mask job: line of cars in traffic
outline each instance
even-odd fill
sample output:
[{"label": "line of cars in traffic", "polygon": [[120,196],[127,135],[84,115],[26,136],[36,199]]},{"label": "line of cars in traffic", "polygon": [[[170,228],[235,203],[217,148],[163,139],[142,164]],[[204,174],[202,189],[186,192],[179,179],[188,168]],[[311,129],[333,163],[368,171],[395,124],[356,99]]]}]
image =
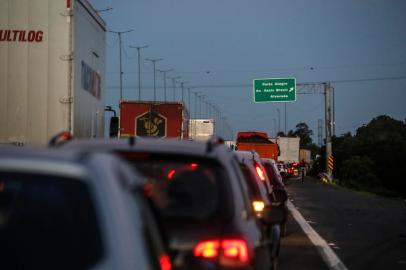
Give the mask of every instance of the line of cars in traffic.
[{"label": "line of cars in traffic", "polygon": [[274,160],[261,159],[255,152],[232,151],[217,137],[205,142],[137,138],[104,140],[71,140],[58,147],[42,149],[0,147],[0,254],[6,255],[0,263],[1,269],[57,269],[158,269],[162,270],[181,269],[277,269],[281,235],[287,216],[286,202],[287,196]]}]

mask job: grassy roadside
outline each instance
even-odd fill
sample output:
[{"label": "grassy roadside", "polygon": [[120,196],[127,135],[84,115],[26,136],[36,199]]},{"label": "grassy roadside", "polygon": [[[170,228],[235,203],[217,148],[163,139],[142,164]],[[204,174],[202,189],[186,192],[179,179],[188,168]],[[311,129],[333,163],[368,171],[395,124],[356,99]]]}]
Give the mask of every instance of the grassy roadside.
[{"label": "grassy roadside", "polygon": [[340,185],[337,182],[339,181],[335,181],[332,183],[327,183],[316,177],[310,176],[306,176],[305,181],[311,181],[311,182],[323,185],[329,186],[335,189],[344,191],[353,192],[357,194],[362,195],[366,197],[380,197],[397,200],[399,199],[403,200],[406,199],[398,195],[393,193],[385,194],[385,191],[383,190],[380,192],[374,193],[376,192],[367,191],[363,190],[359,190],[344,186]]}]

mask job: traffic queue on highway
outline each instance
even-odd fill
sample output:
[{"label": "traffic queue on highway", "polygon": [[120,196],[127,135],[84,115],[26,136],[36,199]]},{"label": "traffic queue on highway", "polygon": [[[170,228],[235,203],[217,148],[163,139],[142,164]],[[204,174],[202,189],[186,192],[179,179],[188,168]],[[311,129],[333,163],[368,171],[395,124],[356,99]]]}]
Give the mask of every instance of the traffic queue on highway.
[{"label": "traffic queue on highway", "polygon": [[206,142],[170,139],[156,139],[146,138],[69,140],[65,137],[52,141],[56,146],[45,148],[17,147],[0,147],[0,239],[1,269],[150,269],[157,270],[186,269],[277,269],[281,238],[284,234],[288,211],[286,206],[287,194],[274,159],[262,159],[254,151],[233,151],[223,144],[222,139],[214,137]]}]

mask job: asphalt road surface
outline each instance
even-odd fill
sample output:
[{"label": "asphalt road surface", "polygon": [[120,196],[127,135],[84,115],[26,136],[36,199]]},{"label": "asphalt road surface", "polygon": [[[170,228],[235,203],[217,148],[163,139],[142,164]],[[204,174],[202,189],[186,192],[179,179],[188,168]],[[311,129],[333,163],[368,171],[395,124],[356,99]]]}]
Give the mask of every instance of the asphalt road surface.
[{"label": "asphalt road surface", "polygon": [[[295,179],[288,180],[287,189],[291,200],[307,222],[326,242],[348,269],[389,269],[393,270],[406,269],[406,201],[398,199],[392,199],[360,193],[324,184],[306,177],[305,183]],[[282,243],[279,266],[280,270],[291,269],[330,269],[323,260],[318,250],[308,238],[294,218],[290,218],[286,237],[282,239]]]}]

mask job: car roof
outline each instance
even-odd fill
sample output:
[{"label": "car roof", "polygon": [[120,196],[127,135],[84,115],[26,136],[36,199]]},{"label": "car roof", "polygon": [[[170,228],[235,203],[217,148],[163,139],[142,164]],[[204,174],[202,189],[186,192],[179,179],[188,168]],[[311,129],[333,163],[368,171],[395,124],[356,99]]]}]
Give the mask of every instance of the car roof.
[{"label": "car roof", "polygon": [[[90,167],[85,165],[86,161],[91,159],[104,160],[104,162],[109,162],[106,160],[107,154],[111,160],[112,159],[119,160],[115,156],[104,153],[91,153],[78,149],[71,149],[51,148],[25,146],[23,147],[8,146],[0,148],[0,169],[7,170],[31,172],[65,176],[73,176],[78,177],[85,181],[89,181],[88,177],[84,177],[89,170],[95,170],[94,166]],[[127,185],[134,186],[142,185],[144,182],[134,170],[133,173],[139,177],[132,178],[131,182],[122,183]]]},{"label": "car roof", "polygon": [[259,155],[254,151],[235,151],[236,154],[240,162],[245,162],[247,160],[254,160],[259,161]]},{"label": "car roof", "polygon": [[0,158],[14,158],[25,159],[48,160],[52,160],[64,162],[75,162],[79,160],[83,157],[83,153],[79,151],[70,150],[66,151],[58,151],[58,149],[54,148],[33,147],[29,146],[20,147],[12,146],[6,146],[0,148]]},{"label": "car roof", "polygon": [[202,142],[173,139],[162,139],[144,138],[136,137],[138,138],[106,139],[92,139],[76,140],[68,142],[60,148],[73,149],[79,149],[83,151],[127,151],[135,150],[140,151],[147,151],[150,153],[161,153],[181,155],[188,155],[206,157],[213,157],[222,152],[232,152],[229,148],[222,144],[214,142]]}]

